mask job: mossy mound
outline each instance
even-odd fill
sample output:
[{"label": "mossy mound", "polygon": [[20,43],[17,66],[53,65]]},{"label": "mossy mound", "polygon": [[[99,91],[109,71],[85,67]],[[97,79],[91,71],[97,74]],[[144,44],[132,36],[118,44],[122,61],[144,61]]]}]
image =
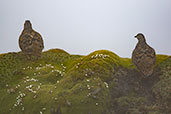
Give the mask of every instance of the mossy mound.
[{"label": "mossy mound", "polygon": [[52,109],[60,109],[63,114],[136,114],[140,113],[149,114],[158,114],[171,112],[171,94],[169,93],[171,88],[171,72],[171,56],[157,55],[157,62],[152,76],[148,78],[143,79],[129,58],[121,58],[111,51],[103,50],[96,51],[86,56],[75,55],[71,55],[63,50],[59,49],[53,49],[42,53],[42,57],[38,60],[32,56],[32,60],[27,60],[25,56],[20,52],[16,53],[0,54],[0,105],[0,113],[15,114],[50,114]]},{"label": "mossy mound", "polygon": [[117,55],[109,51],[105,50],[99,50],[101,51],[96,51],[92,53],[87,56],[80,58],[80,59],[70,71],[69,73],[68,71],[68,75],[72,75],[70,76],[75,80],[81,80],[91,78],[95,78],[99,77],[100,78],[104,81],[106,81],[110,80],[111,76],[113,73],[115,69],[114,68],[118,66],[119,58]]}]

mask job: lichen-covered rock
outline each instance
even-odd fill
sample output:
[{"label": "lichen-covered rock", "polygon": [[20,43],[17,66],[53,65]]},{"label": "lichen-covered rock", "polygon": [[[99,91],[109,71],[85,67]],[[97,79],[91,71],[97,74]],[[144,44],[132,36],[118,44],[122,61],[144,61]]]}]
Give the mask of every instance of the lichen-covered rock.
[{"label": "lichen-covered rock", "polygon": [[134,64],[137,68],[145,77],[150,76],[153,72],[153,68],[155,64],[156,60],[156,57],[155,50],[147,44],[145,38],[143,34],[140,33],[135,36],[138,40],[138,42],[135,49],[134,50],[132,54],[132,60]]},{"label": "lichen-covered rock", "polygon": [[28,56],[28,57],[33,56],[40,57],[42,55],[42,51],[44,47],[43,39],[42,38],[40,34],[32,29],[32,25],[30,21],[28,20],[26,20],[24,25],[24,29],[21,34],[19,38],[19,46],[24,54]]}]

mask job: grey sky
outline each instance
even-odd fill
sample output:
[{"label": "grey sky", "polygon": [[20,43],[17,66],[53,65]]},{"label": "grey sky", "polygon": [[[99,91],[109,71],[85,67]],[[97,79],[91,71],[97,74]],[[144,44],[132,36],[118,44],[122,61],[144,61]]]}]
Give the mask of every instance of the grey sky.
[{"label": "grey sky", "polygon": [[0,15],[1,13],[0,22],[0,53],[14,52],[20,51],[18,44],[18,38],[22,31],[24,22],[27,19],[31,20],[34,29],[39,32],[42,36],[44,40],[45,46],[45,50],[55,48],[59,48],[63,49],[71,54],[79,54],[86,55],[96,50],[102,49],[106,49],[114,52],[122,57],[130,57],[133,50],[137,42],[137,41],[134,37],[139,31],[145,34],[147,42],[155,49],[158,54],[166,54],[171,55],[171,0],[0,0]]}]

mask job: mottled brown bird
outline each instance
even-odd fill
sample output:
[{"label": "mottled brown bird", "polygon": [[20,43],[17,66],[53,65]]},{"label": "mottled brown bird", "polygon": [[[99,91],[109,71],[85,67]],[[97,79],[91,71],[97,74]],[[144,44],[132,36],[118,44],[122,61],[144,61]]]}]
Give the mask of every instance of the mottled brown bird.
[{"label": "mottled brown bird", "polygon": [[42,55],[42,51],[44,47],[44,45],[43,40],[40,34],[32,29],[32,25],[30,21],[28,20],[26,20],[24,24],[24,28],[19,38],[19,46],[24,54],[28,56],[30,58],[32,56],[40,57]]},{"label": "mottled brown bird", "polygon": [[143,34],[141,33],[139,33],[134,37],[138,39],[138,42],[132,54],[132,60],[134,64],[137,68],[144,76],[148,76],[152,75],[153,71],[153,66],[154,66],[156,61],[156,57],[155,50],[146,43],[146,40]]}]

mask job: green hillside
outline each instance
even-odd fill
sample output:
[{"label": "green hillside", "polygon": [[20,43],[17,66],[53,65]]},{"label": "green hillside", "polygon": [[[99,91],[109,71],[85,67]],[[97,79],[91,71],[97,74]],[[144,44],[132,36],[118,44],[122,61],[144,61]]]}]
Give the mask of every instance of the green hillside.
[{"label": "green hillside", "polygon": [[171,56],[161,55],[157,55],[157,62],[155,66],[153,76],[146,78],[142,78],[141,74],[137,70],[129,58],[122,58],[110,51],[104,50],[96,51],[86,56],[72,55],[60,49],[53,49],[42,53],[44,54],[42,56],[39,60],[33,57],[29,61],[21,52],[15,53],[0,54],[0,114],[50,114],[52,109],[60,109],[63,114],[169,114],[171,111]]}]

